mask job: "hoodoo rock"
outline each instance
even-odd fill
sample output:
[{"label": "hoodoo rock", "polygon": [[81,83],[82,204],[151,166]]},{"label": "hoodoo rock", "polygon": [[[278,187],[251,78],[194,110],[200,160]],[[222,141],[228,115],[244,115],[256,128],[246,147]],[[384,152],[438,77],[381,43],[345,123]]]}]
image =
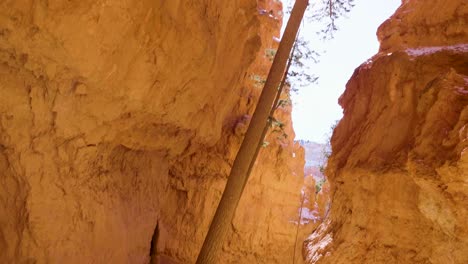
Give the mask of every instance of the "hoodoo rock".
[{"label": "hoodoo rock", "polygon": [[344,107],[344,117],[336,128],[331,141],[333,152],[326,172],[331,183],[332,206],[329,218],[305,241],[304,252],[308,263],[460,263],[468,263],[468,32],[468,6],[466,1],[458,0],[443,1],[439,0],[417,1],[405,0],[395,14],[380,27],[378,34],[381,44],[380,52],[355,70],[339,102]]},{"label": "hoodoo rock", "polygon": [[[282,5],[277,1],[234,0],[230,1],[122,1],[50,1],[9,0],[0,2],[0,263],[194,263],[221,195],[229,171],[253,112],[276,49],[282,17]],[[283,105],[275,115],[283,124],[283,131],[270,133],[261,152],[232,224],[232,233],[225,243],[218,263],[289,263],[293,257],[304,165],[303,149],[295,142],[290,120],[291,105]]]}]

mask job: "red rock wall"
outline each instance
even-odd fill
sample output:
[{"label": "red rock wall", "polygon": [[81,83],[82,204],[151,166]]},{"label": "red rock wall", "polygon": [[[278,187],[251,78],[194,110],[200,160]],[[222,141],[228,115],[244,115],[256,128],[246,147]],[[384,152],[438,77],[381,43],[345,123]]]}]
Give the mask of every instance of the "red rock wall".
[{"label": "red rock wall", "polygon": [[[204,1],[52,1],[9,0],[0,2],[0,263],[148,263],[153,240],[153,263],[160,259],[186,264],[194,261],[205,235],[260,91],[251,75],[266,76],[271,61],[264,50],[277,48],[272,36],[277,36],[281,21],[280,4],[276,1],[253,1],[241,0],[222,2]],[[293,144],[293,132],[290,126],[290,107],[282,109],[289,137],[278,141],[274,135],[269,136],[270,145],[263,149],[233,223],[233,235],[226,243],[219,263],[287,263],[292,257],[296,225],[290,221],[297,216],[302,182],[303,155],[299,146]],[[271,14],[259,15],[259,8],[275,11]]]},{"label": "red rock wall", "polygon": [[448,1],[434,0],[426,1],[406,0],[392,17],[380,27],[378,34],[381,42],[381,49],[379,53],[356,69],[339,101],[344,109],[344,117],[335,130],[332,139],[333,154],[330,159],[327,174],[331,182],[332,206],[330,217],[306,241],[304,251],[308,263],[468,263],[468,230],[466,224],[468,217],[468,139],[467,134],[468,120],[468,6],[465,1],[456,0]]}]

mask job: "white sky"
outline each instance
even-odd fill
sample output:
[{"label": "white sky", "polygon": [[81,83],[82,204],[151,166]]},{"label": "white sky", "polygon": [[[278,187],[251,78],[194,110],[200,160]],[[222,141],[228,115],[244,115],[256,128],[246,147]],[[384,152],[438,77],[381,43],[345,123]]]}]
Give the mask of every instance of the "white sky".
[{"label": "white sky", "polygon": [[[376,35],[377,28],[384,21],[391,16],[400,4],[402,0],[355,0],[355,6],[347,16],[340,19],[337,24],[339,29],[335,34],[335,38],[327,41],[318,41],[311,21],[304,24],[301,30],[301,35],[310,40],[311,50],[326,50],[321,54],[319,63],[309,65],[312,74],[319,76],[318,84],[300,88],[297,94],[292,93],[293,107],[292,118],[297,140],[304,139],[319,142],[325,142],[326,136],[334,122],[342,118],[342,109],[338,104],[338,98],[343,93],[346,83],[351,76],[355,68],[378,52],[379,45]],[[285,5],[294,0],[284,0]],[[284,26],[288,17],[284,17]]]}]

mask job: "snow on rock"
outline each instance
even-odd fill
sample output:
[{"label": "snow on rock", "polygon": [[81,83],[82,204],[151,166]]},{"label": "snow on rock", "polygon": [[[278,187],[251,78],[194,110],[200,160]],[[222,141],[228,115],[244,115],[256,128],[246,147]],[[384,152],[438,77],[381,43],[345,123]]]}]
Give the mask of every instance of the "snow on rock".
[{"label": "snow on rock", "polygon": [[413,56],[424,56],[436,53],[436,52],[447,51],[458,53],[464,53],[468,52],[468,42],[467,44],[463,44],[444,46],[430,47],[410,48],[405,50],[408,55]]}]

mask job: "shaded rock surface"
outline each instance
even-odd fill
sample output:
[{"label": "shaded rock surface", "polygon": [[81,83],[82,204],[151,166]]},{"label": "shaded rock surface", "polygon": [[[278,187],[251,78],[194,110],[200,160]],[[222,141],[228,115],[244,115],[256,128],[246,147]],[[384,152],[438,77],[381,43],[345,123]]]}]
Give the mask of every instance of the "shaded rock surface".
[{"label": "shaded rock surface", "polygon": [[[270,50],[276,50],[282,13],[279,1],[167,1],[52,1],[9,0],[0,2],[0,263],[194,263],[222,192],[227,177],[260,92],[259,77],[265,78],[271,63]],[[269,145],[263,149],[236,214],[230,238],[225,244],[218,263],[287,263],[291,261],[297,226],[291,219],[297,219],[303,178],[303,149],[293,142],[294,133],[290,123],[290,105],[279,109],[278,118],[283,118],[287,138],[272,133],[268,137]]]},{"label": "shaded rock surface", "polygon": [[380,27],[378,34],[381,44],[380,52],[355,70],[340,101],[344,109],[344,117],[335,130],[331,141],[333,152],[326,172],[331,184],[332,206],[329,218],[304,243],[304,254],[308,263],[468,263],[468,229],[466,223],[468,216],[468,8],[466,1],[457,0],[445,1],[437,0],[423,1],[409,0],[404,2],[393,16]]}]

